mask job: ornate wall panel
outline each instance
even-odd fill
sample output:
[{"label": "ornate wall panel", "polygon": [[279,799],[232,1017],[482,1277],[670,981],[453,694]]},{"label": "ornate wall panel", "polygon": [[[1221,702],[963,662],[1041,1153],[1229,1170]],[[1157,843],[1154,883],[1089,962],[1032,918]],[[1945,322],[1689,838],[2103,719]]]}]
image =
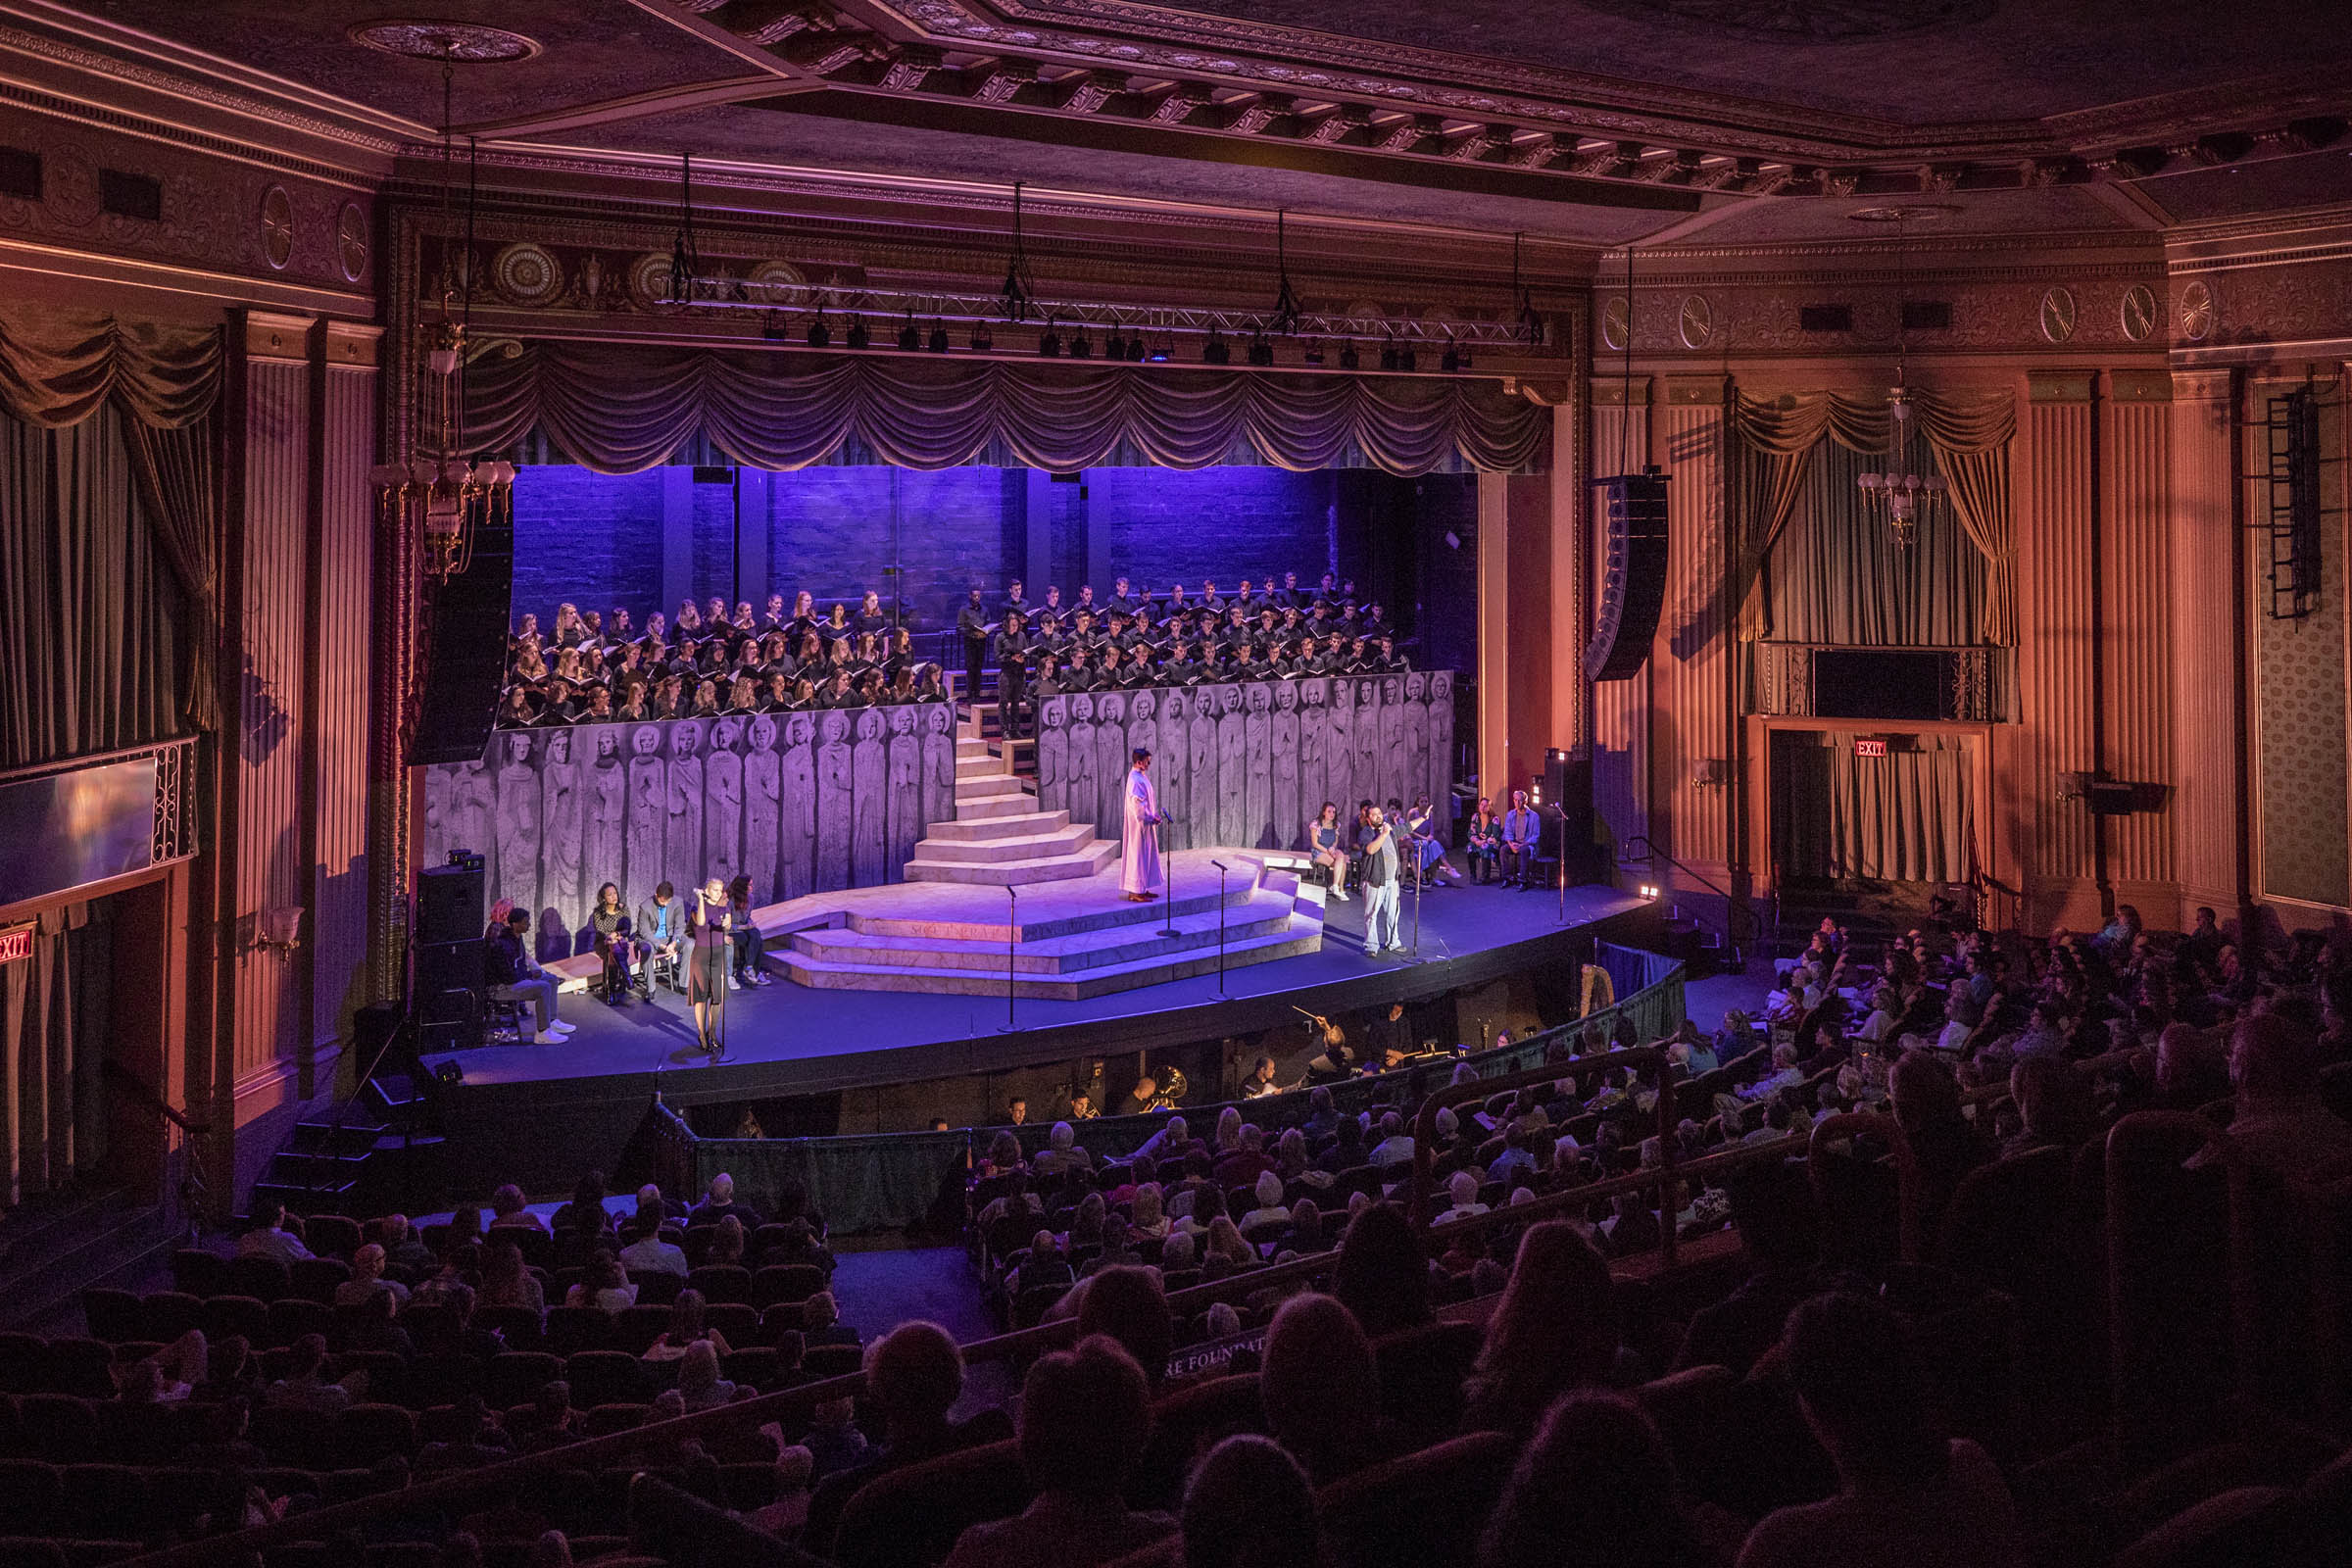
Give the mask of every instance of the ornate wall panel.
[{"label": "ornate wall panel", "polygon": [[2022,859],[2029,925],[2042,926],[2096,913],[2089,814],[2080,801],[2059,799],[2061,774],[2091,766],[2091,372],[2057,372],[2029,376],[2029,400],[2021,425],[2014,514],[2020,556],[2019,735],[2004,801],[2010,835]]},{"label": "ornate wall panel", "polygon": [[318,681],[311,701],[318,760],[318,864],[314,872],[310,961],[316,964],[311,1040],[321,1047],[344,1036],[352,1008],[370,998],[366,975],[368,901],[368,763],[373,520],[366,477],[373,456],[376,419],[375,339],[372,330],[337,325],[326,329],[321,512],[318,521]]},{"label": "ornate wall panel", "polygon": [[1300,850],[1305,824],[1326,800],[1340,805],[1348,822],[1360,799],[1412,801],[1424,793],[1440,806],[1439,829],[1450,840],[1449,798],[1453,737],[1453,673],[1446,670],[1372,677],[1337,677],[1061,695],[1039,705],[1038,795],[1041,810],[1068,809],[1074,821],[1092,821],[1103,837],[1117,837],[1127,760],[1136,746],[1151,747],[1160,807],[1174,818],[1163,833],[1163,847]]},{"label": "ornate wall panel", "polygon": [[1659,430],[1662,455],[1671,474],[1668,587],[1652,657],[1657,712],[1652,716],[1655,776],[1671,853],[1711,875],[1729,860],[1730,789],[1716,777],[1701,781],[1693,775],[1719,760],[1727,769],[1732,751],[1728,710],[1728,643],[1722,586],[1726,573],[1725,376],[1667,378]]},{"label": "ornate wall panel", "polygon": [[452,849],[471,849],[485,858],[489,898],[534,911],[542,954],[579,952],[597,887],[614,881],[632,911],[664,879],[683,892],[710,876],[751,875],[756,903],[902,880],[905,862],[927,824],[954,816],[954,720],[946,704],[906,704],[884,708],[494,732],[482,760],[425,767],[422,864],[440,863]]},{"label": "ornate wall panel", "polygon": [[[2106,445],[2101,607],[2109,652],[2105,662],[2108,767],[2116,776],[2134,782],[2170,785],[2175,781],[2172,688],[2180,660],[2162,656],[2167,645],[2172,594],[2169,555],[2170,374],[2162,371],[2114,371],[2108,377],[2110,399],[2103,411]],[[2112,819],[2109,873],[2118,884],[2171,884],[2177,875],[2173,850],[2174,816],[2169,808]],[[2138,890],[2124,886],[2128,902]]]},{"label": "ornate wall panel", "polygon": [[2227,370],[2176,374],[2169,414],[2169,528],[2171,613],[2167,635],[2176,761],[2171,814],[2184,915],[2203,903],[2225,911],[2235,899],[2236,774],[2236,662],[2230,657],[2233,594],[2240,591],[2232,570],[2231,523],[2230,375]]},{"label": "ornate wall panel", "polygon": [[[1655,662],[1651,660],[1630,680],[1595,684],[1593,690],[1594,796],[1596,811],[1617,843],[1650,833],[1649,709]],[[1594,473],[1616,473],[1627,467],[1637,471],[1649,457],[1648,377],[1634,379],[1630,404],[1622,381],[1594,379],[1592,464]],[[1593,508],[1593,550],[1598,560],[1605,522]]]}]

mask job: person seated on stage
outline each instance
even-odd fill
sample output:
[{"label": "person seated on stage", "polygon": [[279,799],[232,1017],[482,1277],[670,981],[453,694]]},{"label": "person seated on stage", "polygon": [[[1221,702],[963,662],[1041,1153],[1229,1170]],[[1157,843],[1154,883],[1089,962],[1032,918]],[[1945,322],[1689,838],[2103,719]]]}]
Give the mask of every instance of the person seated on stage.
[{"label": "person seated on stage", "polygon": [[1501,820],[1492,811],[1492,798],[1481,796],[1466,829],[1466,848],[1473,880],[1483,885],[1499,874],[1497,868],[1502,849]]},{"label": "person seated on stage", "polygon": [[1321,807],[1315,819],[1308,825],[1305,837],[1312,864],[1323,868],[1329,876],[1330,898],[1335,902],[1346,902],[1348,858],[1343,844],[1340,808],[1336,803],[1326,801]]},{"label": "person seated on stage", "polygon": [[761,960],[764,955],[764,945],[751,917],[752,881],[748,874],[738,874],[727,887],[728,904],[734,922],[730,989],[740,990],[746,987],[762,987],[771,983],[771,977],[762,972]]},{"label": "person seated on stage", "polygon": [[621,1004],[633,988],[631,976],[636,945],[629,936],[629,917],[615,883],[608,881],[599,887],[590,919],[594,935],[594,951],[603,963],[602,998],[610,1004]]},{"label": "person seated on stage", "polygon": [[1541,834],[1541,818],[1529,806],[1528,791],[1522,789],[1511,792],[1512,808],[1504,812],[1501,821],[1501,856],[1506,885],[1523,889],[1537,885],[1533,880],[1535,864]]},{"label": "person seated on stage", "polygon": [[730,682],[727,699],[722,711],[734,715],[749,715],[760,710],[760,695],[755,682],[750,675],[739,675]]},{"label": "person seated on stage", "polygon": [[1425,792],[1404,814],[1407,832],[1412,842],[1419,872],[1425,883],[1459,886],[1462,878],[1446,859],[1443,845],[1437,837],[1438,821],[1436,808]]},{"label": "person seated on stage", "polygon": [[495,1001],[531,1003],[536,1018],[535,1045],[555,1045],[572,1033],[574,1027],[558,1017],[557,986],[529,956],[526,940],[532,917],[527,909],[514,908],[490,932],[485,945],[484,976],[487,992]]},{"label": "person seated on stage", "polygon": [[671,965],[672,986],[682,989],[681,957],[684,935],[684,911],[675,900],[674,885],[665,879],[657,885],[650,903],[639,905],[631,929],[637,952],[637,988],[641,999],[651,1000],[653,959],[660,958]]}]

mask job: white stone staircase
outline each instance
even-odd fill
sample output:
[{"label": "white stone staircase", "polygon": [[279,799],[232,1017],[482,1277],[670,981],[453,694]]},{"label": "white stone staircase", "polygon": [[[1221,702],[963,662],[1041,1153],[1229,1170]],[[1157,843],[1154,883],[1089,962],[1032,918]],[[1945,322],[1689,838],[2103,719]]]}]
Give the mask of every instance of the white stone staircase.
[{"label": "white stone staircase", "polygon": [[904,870],[907,881],[1020,887],[1038,883],[1095,876],[1119,858],[1118,843],[1099,838],[1092,824],[1072,823],[1066,810],[1041,811],[1027,785],[1010,768],[1011,746],[982,738],[975,719],[958,733],[955,820],[932,823]]}]

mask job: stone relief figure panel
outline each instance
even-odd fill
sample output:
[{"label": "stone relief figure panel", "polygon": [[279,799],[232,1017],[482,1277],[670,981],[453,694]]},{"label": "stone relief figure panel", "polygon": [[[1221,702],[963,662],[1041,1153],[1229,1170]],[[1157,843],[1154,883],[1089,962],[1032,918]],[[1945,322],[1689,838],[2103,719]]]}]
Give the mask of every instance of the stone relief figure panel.
[{"label": "stone relief figure panel", "polygon": [[922,740],[917,731],[918,711],[910,707],[904,706],[881,710],[890,724],[886,755],[888,822],[885,863],[890,880],[899,880],[924,832]]},{"label": "stone relief figure panel", "polygon": [[1068,805],[1067,795],[1070,708],[1069,698],[1054,696],[1038,705],[1038,730],[1036,740],[1037,793],[1039,808],[1045,811],[1059,810]]},{"label": "stone relief figure panel", "polygon": [[712,724],[710,745],[706,760],[705,869],[698,881],[712,876],[729,885],[742,866],[743,761],[738,749],[744,724],[736,717],[722,717]]},{"label": "stone relief figure panel", "polygon": [[1290,830],[1295,834],[1302,834],[1324,801],[1334,799],[1327,787],[1326,749],[1329,738],[1330,680],[1312,677],[1299,682],[1298,787],[1300,809],[1298,822]]},{"label": "stone relief figure panel", "polygon": [[857,711],[852,759],[852,846],[854,886],[872,887],[897,879],[888,865],[888,775],[883,711],[870,708]]},{"label": "stone relief figure panel", "polygon": [[701,720],[675,720],[669,737],[671,756],[668,771],[667,818],[663,834],[663,875],[677,885],[682,899],[690,886],[699,885],[709,872],[704,864],[703,830],[705,810],[705,764],[701,750],[704,732]]},{"label": "stone relief figure panel", "polygon": [[[1090,694],[1078,693],[1068,698],[1070,718],[1067,730],[1068,774],[1065,789],[1065,801],[1073,821],[1091,821],[1099,805],[1096,792],[1097,744],[1094,700]],[[1107,824],[1096,822],[1099,831]]]},{"label": "stone relief figure panel", "polygon": [[833,710],[818,714],[818,740],[815,751],[815,839],[817,851],[813,864],[813,892],[837,891],[850,885],[853,836],[851,716],[847,710]]},{"label": "stone relief figure panel", "polygon": [[1129,765],[1125,733],[1128,699],[1126,693],[1114,691],[1096,695],[1096,738],[1095,796],[1089,816],[1105,838],[1117,836],[1111,829],[1124,821],[1125,782]]},{"label": "stone relief figure panel", "polygon": [[776,715],[761,713],[752,718],[746,730],[747,749],[743,759],[743,872],[751,877],[755,907],[782,898],[778,870],[779,847],[783,824],[782,772],[777,751],[778,723]]},{"label": "stone relief figure panel", "polygon": [[1298,849],[1302,825],[1299,772],[1301,739],[1298,682],[1282,681],[1269,685],[1274,704],[1271,736],[1272,802],[1269,848]]},{"label": "stone relief figure panel", "polygon": [[955,711],[944,704],[926,704],[922,711],[922,821],[927,824],[956,818],[955,777],[956,773]]},{"label": "stone relief figure panel", "polygon": [[1189,726],[1192,693],[1180,687],[1158,691],[1154,769],[1161,808],[1171,819],[1162,827],[1163,853],[1191,846],[1190,813],[1193,808],[1189,771]]},{"label": "stone relief figure panel", "polygon": [[523,732],[494,736],[494,747],[500,758],[495,784],[495,855],[490,863],[487,895],[493,906],[503,901],[538,915],[541,787],[534,763],[533,736]]},{"label": "stone relief figure panel", "polygon": [[814,892],[818,858],[816,758],[817,714],[804,711],[785,714],[779,771],[779,794],[782,807],[778,858],[778,896],[785,900]]},{"label": "stone relief figure panel", "polygon": [[1257,681],[1244,687],[1244,764],[1242,845],[1251,848],[1271,848],[1277,841],[1272,808],[1272,684]]},{"label": "stone relief figure panel", "polygon": [[1247,842],[1247,719],[1240,686],[1228,684],[1214,687],[1216,707],[1217,830],[1216,845],[1230,847]]}]

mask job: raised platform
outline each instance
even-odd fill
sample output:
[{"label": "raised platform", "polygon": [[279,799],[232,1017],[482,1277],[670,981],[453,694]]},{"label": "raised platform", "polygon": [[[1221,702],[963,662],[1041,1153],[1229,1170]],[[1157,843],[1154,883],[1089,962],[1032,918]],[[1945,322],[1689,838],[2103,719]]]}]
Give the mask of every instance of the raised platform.
[{"label": "raised platform", "polygon": [[[1168,899],[1144,906],[1121,898],[1116,864],[1088,876],[1044,881],[1008,896],[1004,888],[930,882],[809,897],[762,913],[762,928],[792,933],[767,958],[770,969],[807,987],[1004,997],[1009,984],[1017,998],[1076,1000],[1151,986],[1225,967],[1229,970],[1315,952],[1322,942],[1324,891],[1273,858],[1231,851],[1190,851],[1170,857]],[[811,927],[807,906],[829,905],[827,923]],[[1233,869],[1220,877],[1216,859]]]},{"label": "raised platform", "polygon": [[[1579,960],[1596,935],[1631,941],[1652,906],[1609,887],[1570,888],[1563,910],[1552,894],[1472,886],[1430,893],[1422,906],[1418,959],[1363,956],[1360,901],[1329,906],[1319,947],[1215,974],[1214,960],[1140,989],[1007,999],[1001,966],[975,996],[951,990],[843,990],[779,982],[727,997],[729,1055],[715,1064],[698,1053],[684,999],[672,993],[617,1007],[567,996],[562,1009],[578,1032],[559,1046],[497,1046],[427,1057],[426,1070],[454,1064],[461,1081],[437,1089],[458,1180],[519,1180],[532,1190],[567,1188],[586,1167],[612,1172],[657,1093],[676,1106],[828,1094],[996,1073],[1297,1026],[1298,1008],[1327,1012],[1417,1002]],[[981,954],[952,944],[1001,942],[1005,930],[1004,890],[929,884],[873,891],[928,896],[932,906],[884,915],[876,937],[894,941],[924,928],[944,970]],[[1089,906],[1075,887],[1020,893],[1019,921],[1039,959],[1108,931],[1126,941],[1125,917],[1146,910],[1106,892]],[[1179,929],[1214,911],[1213,889],[1199,884],[1194,851],[1178,856]],[[761,910],[774,963],[804,932],[785,930]],[[814,919],[805,930],[819,942],[851,935],[846,925]],[[1407,895],[1404,936],[1412,941],[1412,905]],[[1131,928],[1145,939],[1158,930],[1149,921]],[[1573,988],[1571,969],[1555,989]]]}]

